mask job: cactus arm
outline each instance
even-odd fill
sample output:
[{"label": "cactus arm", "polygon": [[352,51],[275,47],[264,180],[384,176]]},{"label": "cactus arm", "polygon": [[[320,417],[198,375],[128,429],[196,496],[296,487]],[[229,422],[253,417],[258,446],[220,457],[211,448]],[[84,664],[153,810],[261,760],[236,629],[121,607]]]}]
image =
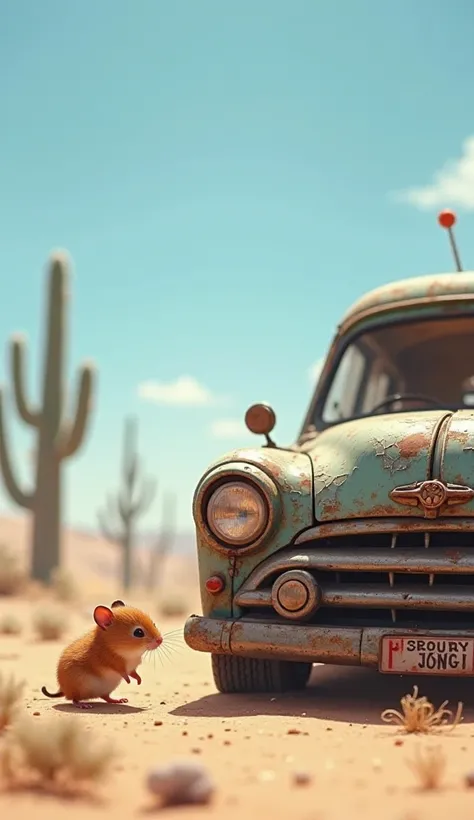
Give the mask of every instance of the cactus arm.
[{"label": "cactus arm", "polygon": [[0,466],[5,486],[12,499],[16,504],[25,509],[32,510],[34,497],[33,494],[24,492],[21,488],[14,475],[11,459],[7,443],[7,438],[4,421],[3,402],[3,393],[0,389]]},{"label": "cactus arm", "polygon": [[90,418],[91,398],[94,384],[94,368],[90,365],[86,365],[81,368],[78,387],[77,396],[76,412],[72,423],[66,426],[65,430],[61,433],[58,445],[58,457],[62,459],[70,457],[76,452],[82,443],[86,432],[87,424]]},{"label": "cactus arm", "polygon": [[16,336],[11,341],[11,367],[15,401],[20,416],[25,423],[33,427],[39,427],[41,417],[39,411],[33,409],[27,399],[26,393],[25,355],[26,353],[25,342],[23,338]]},{"label": "cactus arm", "polygon": [[100,509],[97,513],[97,518],[100,529],[105,539],[111,542],[117,543],[120,539],[108,522],[106,514],[102,511]]},{"label": "cactus arm", "polygon": [[138,498],[135,502],[131,504],[131,509],[132,515],[136,516],[145,514],[148,510],[153,502],[156,493],[157,485],[154,479],[150,478],[143,481],[142,489]]}]

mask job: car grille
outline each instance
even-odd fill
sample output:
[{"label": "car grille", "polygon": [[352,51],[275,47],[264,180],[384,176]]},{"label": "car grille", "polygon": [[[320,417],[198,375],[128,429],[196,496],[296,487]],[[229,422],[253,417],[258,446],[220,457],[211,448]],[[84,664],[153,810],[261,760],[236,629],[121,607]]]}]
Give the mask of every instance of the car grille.
[{"label": "car grille", "polygon": [[435,531],[431,532],[395,532],[390,534],[348,535],[315,540],[278,552],[258,567],[237,593],[234,601],[250,616],[284,620],[272,610],[271,593],[272,584],[284,572],[290,569],[303,569],[311,573],[323,592],[322,604],[308,622],[323,625],[389,626],[394,624],[415,628],[472,628],[474,621],[474,531]]}]

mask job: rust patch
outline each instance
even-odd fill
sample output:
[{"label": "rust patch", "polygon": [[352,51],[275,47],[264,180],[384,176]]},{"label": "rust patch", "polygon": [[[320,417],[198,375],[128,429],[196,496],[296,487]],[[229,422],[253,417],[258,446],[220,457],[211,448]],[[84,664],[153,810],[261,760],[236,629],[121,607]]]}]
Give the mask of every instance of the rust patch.
[{"label": "rust patch", "polygon": [[340,503],[336,500],[332,500],[330,501],[326,501],[323,505],[322,509],[323,515],[328,516],[336,516],[340,513],[341,507]]},{"label": "rust patch", "polygon": [[449,549],[445,552],[446,556],[450,561],[454,563],[458,563],[462,558],[463,557],[463,553],[458,550],[454,549]]},{"label": "rust patch", "polygon": [[397,445],[401,458],[408,459],[414,458],[419,455],[422,450],[429,448],[431,441],[431,437],[424,433],[418,433],[416,434],[412,434],[397,442]]},{"label": "rust patch", "polygon": [[370,508],[371,509],[367,510],[367,515],[369,512],[371,516],[393,516],[393,506],[383,505],[378,505]]},{"label": "rust patch", "polygon": [[374,500],[377,498],[377,494],[376,492],[372,492],[370,497],[373,501]]},{"label": "rust patch", "polygon": [[454,431],[450,430],[449,439],[459,442],[460,444],[464,446],[469,443],[470,439],[470,434],[466,431]]}]

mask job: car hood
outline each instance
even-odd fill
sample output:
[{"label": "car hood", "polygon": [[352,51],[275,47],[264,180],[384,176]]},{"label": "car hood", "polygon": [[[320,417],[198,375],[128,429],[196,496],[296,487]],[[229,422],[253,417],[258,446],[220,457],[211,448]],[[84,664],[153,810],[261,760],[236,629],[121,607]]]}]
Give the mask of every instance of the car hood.
[{"label": "car hood", "polygon": [[388,414],[341,423],[318,434],[314,440],[301,447],[312,459],[314,471],[315,518],[319,522],[358,518],[392,516],[434,517],[438,514],[445,516],[474,516],[474,493],[453,488],[451,502],[447,501],[434,512],[427,509],[416,496],[417,484],[434,479],[450,484],[474,488],[474,411],[460,411],[455,413],[440,411]]}]

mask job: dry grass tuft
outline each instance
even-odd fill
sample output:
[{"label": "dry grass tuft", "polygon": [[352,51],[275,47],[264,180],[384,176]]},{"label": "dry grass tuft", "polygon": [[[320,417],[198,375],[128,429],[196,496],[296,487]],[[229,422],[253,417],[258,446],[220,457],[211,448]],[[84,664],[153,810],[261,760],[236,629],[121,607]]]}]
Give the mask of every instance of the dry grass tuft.
[{"label": "dry grass tuft", "polygon": [[160,616],[169,618],[176,617],[185,617],[188,613],[188,607],[186,599],[178,593],[175,592],[163,597],[158,603],[158,608]]},{"label": "dry grass tuft", "polygon": [[0,595],[7,596],[12,596],[21,592],[26,582],[26,577],[20,566],[17,556],[10,548],[5,545],[0,545]]},{"label": "dry grass tuft", "polygon": [[25,681],[16,681],[13,676],[6,678],[0,674],[0,732],[12,724],[18,713],[25,686]]},{"label": "dry grass tuft", "polygon": [[67,616],[63,609],[55,606],[44,603],[40,607],[33,615],[33,627],[40,640],[47,641],[52,641],[61,639],[68,627],[68,621]]},{"label": "dry grass tuft", "polygon": [[107,742],[97,743],[91,742],[91,734],[77,718],[54,718],[41,722],[27,716],[12,724],[0,755],[0,769],[6,789],[17,790],[36,788],[59,795],[79,795],[107,775],[116,756],[113,746]]},{"label": "dry grass tuft", "polygon": [[427,748],[423,754],[417,749],[414,759],[407,761],[410,768],[418,779],[421,790],[435,790],[440,787],[446,767],[446,757],[440,746]]},{"label": "dry grass tuft", "polygon": [[[426,697],[418,697],[418,687],[414,685],[413,694],[407,694],[400,699],[402,710],[386,709],[381,714],[381,718],[384,722],[397,724],[407,733],[421,733],[425,734],[434,732],[447,725],[453,715],[452,711],[446,708],[448,701],[444,701],[437,710]],[[462,720],[463,703],[459,702],[450,730],[454,729]]]},{"label": "dry grass tuft", "polygon": [[51,573],[51,588],[57,599],[64,603],[72,603],[77,601],[79,597],[79,589],[72,573],[64,568],[58,567]]},{"label": "dry grass tuft", "polygon": [[0,634],[5,635],[9,635],[13,636],[20,635],[23,630],[23,626],[21,620],[11,612],[0,617]]}]

